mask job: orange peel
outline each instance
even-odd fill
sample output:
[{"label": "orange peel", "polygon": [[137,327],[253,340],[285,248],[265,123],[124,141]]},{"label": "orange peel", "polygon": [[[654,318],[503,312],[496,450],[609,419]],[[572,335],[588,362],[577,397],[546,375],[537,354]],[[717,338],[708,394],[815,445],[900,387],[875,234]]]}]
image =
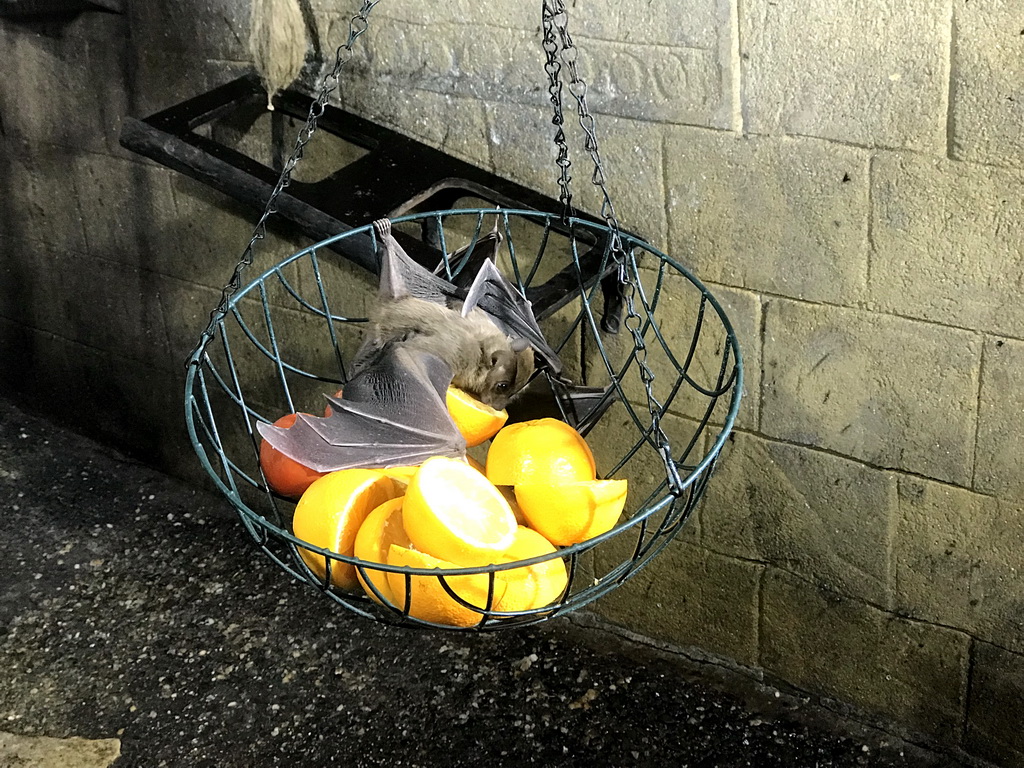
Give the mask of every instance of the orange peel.
[{"label": "orange peel", "polygon": [[[360,469],[347,469],[330,473],[313,482],[302,495],[294,511],[292,526],[294,535],[307,543],[343,555],[352,556],[357,533],[370,512],[380,505],[398,495],[394,482],[378,470]],[[344,589],[352,589],[358,586],[354,566],[332,559],[330,563],[330,581],[334,586]],[[327,578],[327,560],[325,556],[300,546],[298,550],[301,557],[313,572],[322,579]]]},{"label": "orange peel", "polygon": [[497,410],[478,400],[462,390],[455,387],[449,387],[446,394],[446,402],[450,416],[465,440],[468,447],[479,445],[495,435],[504,425],[508,418],[507,410]]},{"label": "orange peel", "polygon": [[[439,576],[443,576],[448,587],[469,605],[463,605],[449,594],[436,575],[411,575],[389,572],[387,578],[394,596],[394,605],[400,610],[404,608],[407,594],[406,579],[409,579],[409,615],[420,620],[441,624],[466,627],[479,623],[488,603],[489,573],[445,576],[442,571],[458,567],[454,564],[422,552],[392,544],[387,559],[388,565],[433,569],[438,569]],[[500,578],[494,577],[494,593],[491,597],[492,607],[504,595],[505,584]],[[475,606],[479,611],[468,606]]]},{"label": "orange peel", "polygon": [[487,477],[496,485],[517,485],[522,483],[543,484],[557,486],[567,482],[595,480],[596,468],[592,452],[583,437],[569,425],[552,417],[510,424],[496,434],[488,451],[486,466]]},{"label": "orange peel", "polygon": [[515,486],[516,498],[529,525],[553,544],[564,546],[579,543],[611,530],[619,519],[624,508],[628,489],[628,480],[592,480],[561,484],[556,488],[546,484],[520,484]]}]

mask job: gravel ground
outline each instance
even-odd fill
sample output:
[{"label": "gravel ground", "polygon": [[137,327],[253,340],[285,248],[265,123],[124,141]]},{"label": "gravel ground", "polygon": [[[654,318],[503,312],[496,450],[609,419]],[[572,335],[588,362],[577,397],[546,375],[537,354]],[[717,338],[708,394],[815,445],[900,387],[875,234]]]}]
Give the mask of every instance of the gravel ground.
[{"label": "gravel ground", "polygon": [[960,764],[922,751],[729,673],[638,644],[601,629],[562,619],[537,627],[475,636],[392,628],[352,616],[298,585],[251,548],[224,499],[181,483],[0,400],[0,505],[7,518],[0,534],[0,717],[0,730],[60,737],[120,738],[122,755],[114,766],[407,766],[560,765],[710,767],[943,766]]}]

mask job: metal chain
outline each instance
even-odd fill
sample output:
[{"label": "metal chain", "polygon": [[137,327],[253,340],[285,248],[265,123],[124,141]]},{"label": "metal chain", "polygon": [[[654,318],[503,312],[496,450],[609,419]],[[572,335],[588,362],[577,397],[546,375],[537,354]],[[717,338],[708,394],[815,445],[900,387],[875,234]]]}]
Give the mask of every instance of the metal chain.
[{"label": "metal chain", "polygon": [[568,147],[564,131],[564,116],[562,95],[561,64],[558,57],[560,46],[554,23],[554,12],[545,1],[542,8],[543,26],[543,37],[542,46],[546,54],[545,69],[549,79],[548,89],[553,109],[552,123],[557,127],[554,141],[559,152],[555,162],[561,171],[558,183],[560,190],[559,198],[563,208],[562,215],[565,222],[574,215],[570,186],[571,178],[569,171],[571,164],[568,155]]},{"label": "metal chain", "polygon": [[189,359],[189,364],[199,365],[198,352],[213,338],[218,321],[226,313],[231,297],[240,289],[242,273],[253,263],[255,244],[266,237],[266,223],[270,216],[277,212],[275,205],[278,198],[291,182],[292,172],[304,154],[304,149],[316,130],[319,119],[323,116],[330,95],[338,88],[341,69],[349,61],[354,43],[368,29],[368,15],[381,0],[363,0],[358,12],[350,18],[347,41],[336,49],[333,69],[325,76],[318,93],[310,108],[305,124],[300,130],[290,156],[284,164],[277,182],[255,227],[251,238],[234,269],[228,283],[223,288],[219,304],[211,313],[209,322]]},{"label": "metal chain", "polygon": [[606,177],[599,151],[595,120],[587,105],[587,85],[578,72],[579,53],[568,31],[568,15],[563,0],[542,0],[543,47],[546,55],[545,70],[549,78],[548,88],[554,112],[553,123],[557,128],[554,141],[558,149],[557,165],[560,169],[560,199],[564,208],[563,215],[567,218],[572,215],[568,149],[563,127],[564,117],[562,98],[562,64],[568,72],[568,89],[576,103],[579,123],[584,133],[584,146],[594,165],[591,182],[600,189],[602,196],[600,212],[611,234],[610,253],[616,265],[619,282],[622,286],[627,318],[624,322],[632,337],[640,378],[644,384],[653,435],[667,472],[667,480],[671,491],[678,496],[683,489],[677,466],[672,456],[670,442],[661,425],[663,406],[653,392],[654,373],[647,362],[647,346],[642,334],[643,320],[636,308],[637,278],[629,269],[615,210],[606,186]]}]

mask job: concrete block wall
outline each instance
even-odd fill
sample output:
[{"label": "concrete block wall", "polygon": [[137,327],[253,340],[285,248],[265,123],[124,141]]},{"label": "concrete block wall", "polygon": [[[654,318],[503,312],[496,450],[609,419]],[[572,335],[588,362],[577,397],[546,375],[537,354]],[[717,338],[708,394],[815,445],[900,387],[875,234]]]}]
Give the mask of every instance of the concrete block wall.
[{"label": "concrete block wall", "polygon": [[[738,425],[694,525],[648,569],[596,605],[605,616],[640,633],[730,659],[754,673],[853,708],[888,727],[1003,766],[1024,766],[1024,738],[1017,724],[1024,688],[1024,485],[1018,457],[1024,449],[1024,314],[1018,295],[1024,276],[1024,10],[1010,0],[818,0],[808,3],[760,0],[591,0],[570,9],[614,198],[623,222],[690,267],[729,309],[746,359],[746,394]],[[62,25],[0,23],[0,49],[12,64],[0,91],[0,383],[23,401],[177,472],[195,477],[197,468],[181,424],[182,364],[249,233],[255,216],[201,185],[130,155],[116,145],[122,115],[147,115],[248,69],[246,0],[129,3],[127,15],[86,14]],[[349,108],[554,196],[556,178],[539,39],[539,4],[382,0],[357,51],[338,98]],[[342,38],[354,4],[310,0],[320,58],[312,51],[307,81]],[[258,257],[267,264],[294,250],[298,237],[279,229]],[[581,159],[574,172],[579,201],[592,207],[596,199]]]}]

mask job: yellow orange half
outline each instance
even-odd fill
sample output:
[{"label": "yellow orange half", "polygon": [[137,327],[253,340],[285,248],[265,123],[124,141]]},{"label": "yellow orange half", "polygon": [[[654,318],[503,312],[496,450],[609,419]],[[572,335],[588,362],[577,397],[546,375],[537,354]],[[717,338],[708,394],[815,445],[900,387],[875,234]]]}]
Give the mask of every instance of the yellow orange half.
[{"label": "yellow orange half", "polygon": [[517,522],[506,499],[483,475],[461,460],[442,457],[434,457],[427,460],[412,478],[406,490],[403,512],[404,527],[416,550],[461,566],[482,565],[498,562],[501,555],[514,542]]},{"label": "yellow orange half", "polygon": [[[389,549],[394,544],[408,548],[411,544],[403,526],[402,518],[403,496],[385,502],[371,511],[359,528],[355,539],[353,551],[356,558],[373,563],[386,563]],[[356,576],[369,597],[377,602],[381,602],[372,588],[368,585],[367,579],[388,602],[395,606],[395,598],[385,572],[366,567],[366,579],[356,570]]]},{"label": "yellow orange half", "polygon": [[[330,473],[313,482],[302,495],[295,509],[292,526],[295,536],[308,543],[342,555],[352,556],[357,532],[370,512],[399,493],[393,481],[378,470],[360,469],[348,469]],[[354,566],[335,560],[330,560],[330,579],[332,584],[344,590],[358,587]],[[322,579],[326,578],[328,558],[300,546],[299,554],[313,572]]]},{"label": "yellow orange half", "polygon": [[514,423],[505,427],[495,435],[488,452],[486,466],[487,477],[496,485],[517,485],[522,483],[543,484],[557,486],[567,482],[594,480],[596,476],[595,462],[589,447],[581,435],[567,423],[552,418]]},{"label": "yellow orange half", "polygon": [[595,480],[564,483],[555,488],[547,484],[520,484],[515,486],[516,498],[529,525],[553,544],[565,546],[581,542],[610,530],[617,523],[625,505],[628,487],[627,480]]},{"label": "yellow orange half", "polygon": [[[543,607],[560,598],[567,585],[567,570],[563,560],[555,558],[540,563],[504,571],[498,571],[497,575],[506,585],[502,595],[495,605],[497,611],[521,611]],[[556,552],[556,548],[538,532],[520,525],[513,544],[504,554],[505,562],[523,560]]]},{"label": "yellow orange half", "polygon": [[496,434],[504,425],[508,418],[507,410],[497,410],[476,399],[462,390],[454,387],[449,387],[446,394],[446,403],[452,419],[469,447],[479,445]]},{"label": "yellow orange half", "polygon": [[[436,575],[409,575],[410,597],[409,616],[426,621],[455,626],[471,626],[481,621],[482,613],[468,606],[474,606],[482,610],[487,607],[489,574],[479,574],[444,577],[449,588],[469,605],[463,605],[448,593]],[[443,576],[443,570],[459,567],[452,563],[421,552],[396,545],[391,545],[387,560],[389,565],[419,568],[439,569],[438,574]],[[388,573],[387,578],[394,596],[394,605],[400,609],[404,608],[407,593],[405,573]],[[495,577],[492,606],[502,597],[505,587],[504,582]]]}]

